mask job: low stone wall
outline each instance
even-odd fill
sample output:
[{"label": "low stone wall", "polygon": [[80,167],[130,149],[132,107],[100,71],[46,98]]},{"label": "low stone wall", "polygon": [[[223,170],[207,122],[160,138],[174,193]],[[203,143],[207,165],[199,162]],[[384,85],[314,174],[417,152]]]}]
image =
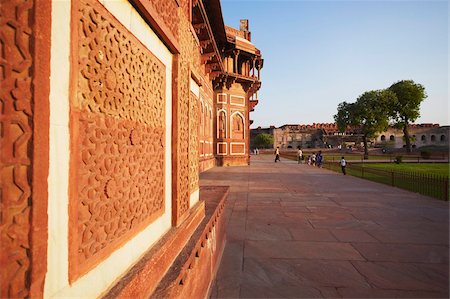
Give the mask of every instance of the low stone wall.
[{"label": "low stone wall", "polygon": [[219,266],[225,244],[225,224],[223,215],[226,197],[228,194],[229,187],[223,187],[209,186],[200,188],[200,198],[205,198],[206,206],[206,216],[204,220],[200,225],[187,245],[183,250],[174,263],[170,270],[165,276],[159,285],[156,291],[152,294],[151,298],[206,298]]},{"label": "low stone wall", "polygon": [[217,165],[220,166],[242,166],[249,165],[250,159],[249,161],[249,156],[225,156],[223,157],[217,157]]},{"label": "low stone wall", "polygon": [[214,167],[216,162],[214,156],[212,156],[212,157],[204,159],[200,159],[199,164],[199,171],[200,173],[210,169]]},{"label": "low stone wall", "polygon": [[173,228],[103,297],[108,298],[142,298],[146,297],[159,298],[205,298],[208,292],[220,262],[225,243],[225,235],[224,218],[222,214],[228,192],[228,187],[200,187],[200,200],[187,220],[178,228]]}]

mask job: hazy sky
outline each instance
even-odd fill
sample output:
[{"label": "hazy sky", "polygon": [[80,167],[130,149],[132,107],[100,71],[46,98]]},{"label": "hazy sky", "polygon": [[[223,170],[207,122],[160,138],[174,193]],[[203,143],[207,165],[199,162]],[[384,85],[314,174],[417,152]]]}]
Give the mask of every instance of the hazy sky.
[{"label": "hazy sky", "polygon": [[262,85],[259,96],[260,102],[250,117],[255,121],[251,127],[290,124],[307,124],[325,122],[334,122],[333,117],[340,101],[355,102],[357,97],[366,91],[385,88],[400,80],[411,79],[425,86],[428,97],[421,105],[421,116],[415,123],[431,123],[449,124],[448,87],[448,19],[449,9],[447,1],[333,1],[221,0],[225,24],[238,28],[240,19],[248,19],[253,42],[263,52],[264,67],[261,73]]}]

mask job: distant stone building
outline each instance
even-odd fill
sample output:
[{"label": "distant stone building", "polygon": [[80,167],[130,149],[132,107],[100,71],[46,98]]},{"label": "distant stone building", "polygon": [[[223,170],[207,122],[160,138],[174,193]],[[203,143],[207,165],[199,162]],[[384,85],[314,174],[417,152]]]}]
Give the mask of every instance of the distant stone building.
[{"label": "distant stone building", "polygon": [[314,125],[284,125],[280,127],[273,130],[274,139],[274,147],[287,148],[296,148],[298,145],[304,148],[311,147],[323,147],[323,136],[324,132],[323,129]]},{"label": "distant stone building", "polygon": [[[258,134],[264,133],[274,135],[274,148],[278,147],[282,148],[297,148],[298,145],[304,148],[317,148],[336,147],[340,146],[345,147],[358,147],[362,146],[362,135],[355,130],[349,128],[345,133],[340,133],[335,123],[314,123],[311,125],[298,125],[288,124],[277,128],[273,126],[269,128],[263,128],[259,127],[251,130],[251,135],[253,140]],[[449,130],[449,126],[439,126],[439,124],[411,124],[409,130],[413,147],[420,147],[429,145],[444,146],[448,146]],[[400,129],[390,128],[385,132],[381,132],[374,138],[368,141],[369,146],[375,146],[393,148],[401,148],[405,146],[405,142],[403,136],[403,131]]]},{"label": "distant stone building", "polygon": [[251,129],[250,132],[250,149],[254,150],[254,149],[258,148],[258,146],[255,142],[255,139],[258,135],[263,134],[273,135],[273,132],[275,128],[275,126],[271,126],[267,128],[265,128],[259,127],[255,129]]},{"label": "distant stone building", "polygon": [[359,136],[355,132],[349,131],[344,134],[340,133],[334,123],[314,123],[311,125],[301,125],[287,124],[275,129],[274,125],[269,128],[262,128],[252,129],[252,135],[254,139],[258,134],[263,133],[274,135],[274,148],[278,147],[282,148],[296,148],[299,146],[303,148],[311,148],[320,147],[337,146],[340,144],[347,142],[354,142],[359,140]]},{"label": "distant stone building", "polygon": [[[409,127],[409,134],[411,138],[411,143],[413,148],[419,148],[423,146],[449,146],[449,132],[450,126],[441,126],[438,124],[411,124]],[[390,148],[401,148],[407,145],[404,139],[404,134],[402,129],[390,128],[387,131],[379,133],[375,140],[375,145]]]}]

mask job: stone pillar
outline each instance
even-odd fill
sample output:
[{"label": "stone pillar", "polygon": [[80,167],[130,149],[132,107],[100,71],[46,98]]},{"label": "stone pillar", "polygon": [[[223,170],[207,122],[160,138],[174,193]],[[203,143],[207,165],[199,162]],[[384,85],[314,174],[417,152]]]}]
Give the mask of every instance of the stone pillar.
[{"label": "stone pillar", "polygon": [[238,64],[239,52],[240,52],[239,50],[235,50],[234,52],[233,50],[234,56],[234,73],[238,74]]},{"label": "stone pillar", "polygon": [[260,71],[261,67],[260,69],[260,63],[258,63],[257,69],[258,73],[258,77],[257,75],[258,79],[259,82],[260,80]]}]

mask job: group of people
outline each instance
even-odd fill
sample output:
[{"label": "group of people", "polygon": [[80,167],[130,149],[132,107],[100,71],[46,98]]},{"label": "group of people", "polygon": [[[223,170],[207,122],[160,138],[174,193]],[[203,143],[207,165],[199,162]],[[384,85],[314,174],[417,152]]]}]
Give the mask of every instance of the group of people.
[{"label": "group of people", "polygon": [[[322,151],[320,151],[316,154],[314,151],[310,156],[307,157],[307,164],[310,165],[321,167],[323,163],[324,159],[322,153]],[[303,151],[302,150],[300,146],[298,147],[297,148],[297,158],[298,164],[299,164],[303,163],[304,159]]]},{"label": "group of people", "polygon": [[308,165],[316,166],[318,167],[322,167],[322,166],[324,159],[321,151],[320,150],[317,154],[314,152],[313,151],[312,155],[308,156],[308,160],[307,160]]},{"label": "group of people", "polygon": [[[314,165],[312,166],[322,167],[322,166],[324,159],[323,154],[322,156],[322,151],[319,151],[316,155],[314,151],[310,156],[307,157],[307,161],[308,165]],[[299,164],[303,163],[304,159],[303,151],[302,150],[300,146],[298,146],[297,149],[297,158],[298,164]],[[341,169],[343,174],[346,175],[346,165],[347,163],[344,157],[341,157],[340,163]],[[280,161],[280,154],[279,147],[277,147],[275,151],[275,163],[279,161]]]}]

